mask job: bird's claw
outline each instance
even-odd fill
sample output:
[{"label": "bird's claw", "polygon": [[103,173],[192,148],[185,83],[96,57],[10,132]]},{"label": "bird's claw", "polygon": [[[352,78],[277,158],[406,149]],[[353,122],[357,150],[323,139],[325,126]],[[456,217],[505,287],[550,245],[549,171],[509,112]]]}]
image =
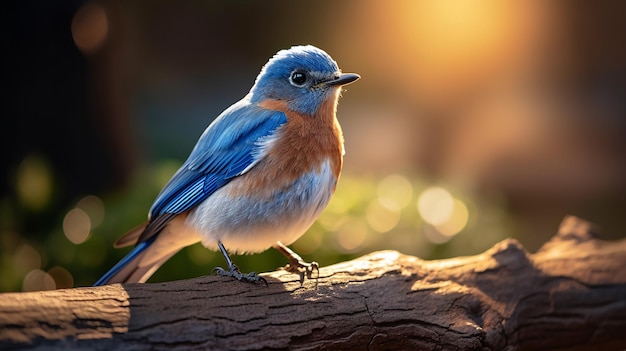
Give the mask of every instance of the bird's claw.
[{"label": "bird's claw", "polygon": [[246,273],[242,273],[238,268],[238,267],[233,264],[228,271],[220,267],[216,267],[211,271],[214,272],[219,276],[232,277],[240,281],[252,283],[257,283],[261,282],[268,286],[266,279],[260,276],[254,272]]},{"label": "bird's claw", "polygon": [[300,259],[301,260],[295,260],[286,265],[282,269],[292,273],[299,274],[300,278],[300,283],[303,284],[305,275],[308,279],[312,279],[313,271],[317,273],[315,278],[319,278],[319,265],[317,262],[313,261],[309,263],[304,261]]}]

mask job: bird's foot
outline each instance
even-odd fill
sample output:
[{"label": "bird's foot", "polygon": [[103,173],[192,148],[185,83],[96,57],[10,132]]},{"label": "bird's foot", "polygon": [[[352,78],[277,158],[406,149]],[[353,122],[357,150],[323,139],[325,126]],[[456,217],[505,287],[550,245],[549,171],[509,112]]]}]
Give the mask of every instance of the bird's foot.
[{"label": "bird's foot", "polygon": [[226,270],[221,267],[216,267],[212,270],[219,276],[232,277],[240,281],[252,283],[257,283],[261,282],[268,286],[266,279],[260,276],[256,272],[244,273],[241,272],[236,265],[232,264],[229,268],[229,270]]},{"label": "bird's foot", "polygon": [[312,279],[313,271],[317,271],[317,275],[316,279],[319,278],[319,264],[314,261],[310,263],[305,261],[296,253],[285,245],[278,241],[274,247],[285,256],[289,259],[289,264],[281,268],[287,271],[293,273],[299,274],[300,278],[300,284],[303,285],[305,274],[308,279]]},{"label": "bird's foot", "polygon": [[291,262],[282,268],[282,269],[292,273],[299,274],[300,278],[300,284],[303,284],[305,275],[308,279],[312,279],[313,273],[315,270],[316,274],[316,278],[319,278],[319,265],[317,262],[313,261],[309,263],[304,261],[300,258],[289,261]]}]

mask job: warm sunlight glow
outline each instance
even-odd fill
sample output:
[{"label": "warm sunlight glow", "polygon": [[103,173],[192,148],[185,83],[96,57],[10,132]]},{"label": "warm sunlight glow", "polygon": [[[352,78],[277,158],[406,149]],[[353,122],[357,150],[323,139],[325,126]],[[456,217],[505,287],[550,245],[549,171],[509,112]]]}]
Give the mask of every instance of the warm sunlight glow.
[{"label": "warm sunlight glow", "polygon": [[453,209],[452,214],[446,222],[436,227],[439,232],[445,236],[451,237],[457,234],[464,229],[467,224],[469,217],[469,213],[466,205],[461,201],[457,199],[454,199],[453,204]]},{"label": "warm sunlight glow", "polygon": [[335,239],[341,251],[346,253],[353,252],[363,244],[368,234],[368,229],[366,223],[362,220],[358,218],[351,218],[346,221],[335,235]]},{"label": "warm sunlight glow", "polygon": [[432,225],[436,226],[445,224],[452,216],[454,209],[454,200],[451,194],[446,190],[440,187],[430,187],[422,192],[418,199],[417,206],[420,215],[424,220],[426,222]]},{"label": "warm sunlight glow", "polygon": [[431,187],[424,190],[420,195],[418,199],[417,206],[418,212],[425,222],[433,226],[425,228],[424,234],[427,240],[435,244],[441,244],[446,242],[465,228],[469,219],[469,212],[467,207],[464,202],[453,197],[447,190],[440,187]]},{"label": "warm sunlight glow", "polygon": [[391,230],[398,224],[400,217],[400,210],[397,208],[393,209],[385,206],[378,200],[373,200],[369,205],[366,210],[366,219],[371,228],[380,233],[385,233]]},{"label": "warm sunlight glow", "polygon": [[413,191],[413,186],[406,177],[399,175],[391,175],[386,177],[379,182],[377,190],[380,203],[384,206],[392,209],[403,208],[407,206],[412,199]]},{"label": "warm sunlight glow", "polygon": [[435,100],[441,102],[474,88],[488,83],[497,77],[519,71],[538,49],[537,45],[543,45],[546,29],[553,25],[553,19],[549,16],[550,6],[542,2],[483,0],[470,1],[456,0],[402,0],[391,2],[371,2],[366,6],[351,8],[352,11],[361,11],[359,24],[338,35],[337,41],[354,40],[369,52],[355,54],[354,60],[363,60],[363,65],[370,65],[371,74],[380,74],[376,78],[398,87],[403,87],[398,91],[424,99],[431,103]]},{"label": "warm sunlight glow", "polygon": [[416,40],[424,49],[422,53],[430,56],[432,60],[459,61],[477,55],[484,55],[503,45],[513,16],[511,6],[506,2],[494,0],[471,1],[455,0],[440,0],[436,1],[422,1],[412,2],[414,7],[403,15],[412,17],[405,19],[406,23],[411,23]]}]

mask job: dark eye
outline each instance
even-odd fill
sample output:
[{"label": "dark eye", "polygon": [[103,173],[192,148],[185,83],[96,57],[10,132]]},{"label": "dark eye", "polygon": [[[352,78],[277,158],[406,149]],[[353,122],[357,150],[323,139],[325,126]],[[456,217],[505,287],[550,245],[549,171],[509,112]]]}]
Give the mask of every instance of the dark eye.
[{"label": "dark eye", "polygon": [[290,78],[290,83],[295,86],[301,87],[302,86],[306,83],[307,79],[307,77],[305,73],[298,71],[296,71],[291,74]]}]

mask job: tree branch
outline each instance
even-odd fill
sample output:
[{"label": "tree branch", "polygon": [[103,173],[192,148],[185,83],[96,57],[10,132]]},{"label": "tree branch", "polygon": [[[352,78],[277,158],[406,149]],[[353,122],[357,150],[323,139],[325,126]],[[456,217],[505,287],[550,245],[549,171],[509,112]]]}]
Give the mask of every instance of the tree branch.
[{"label": "tree branch", "polygon": [[626,348],[626,239],[614,242],[598,241],[590,224],[574,217],[566,217],[557,235],[534,254],[529,254],[516,240],[506,239],[480,255],[432,261],[425,261],[393,251],[375,252],[354,260],[321,268],[318,281],[307,281],[301,286],[296,275],[280,271],[263,274],[270,286],[249,284],[215,276],[163,283],[113,285],[95,288],[79,288],[51,291],[0,294],[0,349],[67,350],[162,350],[176,348],[204,350],[211,349],[247,350],[253,349],[378,350],[620,350]]}]

